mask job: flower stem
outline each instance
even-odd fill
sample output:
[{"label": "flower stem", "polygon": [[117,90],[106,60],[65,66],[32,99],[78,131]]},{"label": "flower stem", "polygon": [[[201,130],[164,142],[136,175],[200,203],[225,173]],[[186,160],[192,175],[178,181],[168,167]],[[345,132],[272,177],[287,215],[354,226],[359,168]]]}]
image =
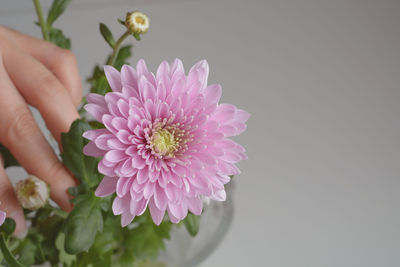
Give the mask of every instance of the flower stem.
[{"label": "flower stem", "polygon": [[108,61],[107,60],[107,65],[111,65],[113,66],[115,62],[117,56],[119,52],[121,43],[130,35],[130,32],[127,30],[116,42],[113,48],[113,52]]},{"label": "flower stem", "polygon": [[3,234],[1,232],[0,237],[0,248],[6,262],[12,267],[25,267],[21,263],[17,261],[10,251],[6,243],[6,241]]},{"label": "flower stem", "polygon": [[41,7],[40,2],[39,0],[33,0],[36,12],[37,15],[39,20],[39,24],[41,28],[42,34],[44,40],[49,41],[49,37],[47,29],[47,25],[44,19],[43,14]]}]

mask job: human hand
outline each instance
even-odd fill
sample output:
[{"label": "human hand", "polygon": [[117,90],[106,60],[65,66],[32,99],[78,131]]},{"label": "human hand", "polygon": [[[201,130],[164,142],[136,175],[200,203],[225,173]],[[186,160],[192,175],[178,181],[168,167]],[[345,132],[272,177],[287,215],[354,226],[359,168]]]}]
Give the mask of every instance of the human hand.
[{"label": "human hand", "polygon": [[[0,25],[0,143],[7,147],[28,173],[37,176],[50,185],[51,197],[62,209],[68,211],[72,209],[67,191],[68,188],[75,185],[75,180],[60,162],[38,127],[27,105],[31,105],[39,110],[48,128],[56,140],[60,143],[61,133],[68,131],[72,122],[79,117],[76,107],[81,102],[82,90],[76,59],[70,51],[62,49],[50,43],[20,33]],[[0,199],[1,203],[0,210],[6,211],[8,216],[13,218],[17,224],[16,233],[24,232],[26,228],[23,213],[0,159]]]}]

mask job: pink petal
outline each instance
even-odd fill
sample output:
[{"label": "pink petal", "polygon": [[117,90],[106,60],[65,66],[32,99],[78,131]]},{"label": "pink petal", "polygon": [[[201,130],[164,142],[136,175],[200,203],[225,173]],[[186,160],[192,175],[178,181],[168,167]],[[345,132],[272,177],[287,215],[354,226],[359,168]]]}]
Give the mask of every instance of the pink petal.
[{"label": "pink petal", "polygon": [[143,195],[146,199],[150,199],[153,195],[155,187],[155,183],[148,182],[145,186],[143,191]]},{"label": "pink petal", "polygon": [[145,76],[141,76],[139,80],[139,91],[143,102],[147,100],[148,99],[150,99],[154,101],[156,98],[156,91],[153,85],[147,80]]},{"label": "pink petal", "polygon": [[126,150],[127,147],[129,147],[118,140],[120,139],[115,138],[111,138],[107,140],[107,146],[111,149],[122,150]]},{"label": "pink petal", "polygon": [[131,144],[130,140],[129,139],[130,135],[131,137],[131,133],[128,131],[123,129],[119,131],[116,134],[117,137],[122,143],[127,144]]},{"label": "pink petal", "polygon": [[111,120],[111,124],[114,128],[115,129],[119,131],[120,130],[128,130],[127,125],[128,125],[128,121],[125,119],[121,117],[115,117]]},{"label": "pink petal", "polygon": [[242,160],[241,159],[240,154],[236,153],[229,151],[225,151],[223,156],[220,158],[228,162],[232,163],[236,163]]},{"label": "pink petal", "polygon": [[83,137],[92,141],[93,141],[98,137],[101,135],[106,134],[110,134],[110,132],[106,129],[98,129],[94,130],[89,130],[83,133]]},{"label": "pink petal", "polygon": [[220,104],[217,108],[215,113],[212,117],[212,119],[217,121],[218,122],[227,122],[231,120],[234,116],[236,109],[237,108],[233,105],[229,104]]},{"label": "pink petal", "polygon": [[164,210],[160,210],[155,204],[153,198],[149,200],[149,207],[150,213],[154,222],[156,225],[160,225],[160,223],[161,223],[165,213],[165,208]]},{"label": "pink petal", "polygon": [[120,178],[119,178],[117,183],[116,186],[116,190],[118,197],[122,197],[126,195],[130,188],[129,188],[132,183],[132,179],[123,177],[122,177]]},{"label": "pink petal", "polygon": [[173,77],[179,75],[184,75],[184,69],[182,61],[180,59],[176,58],[171,66],[171,77]]},{"label": "pink petal", "polygon": [[129,106],[127,102],[125,100],[121,99],[117,101],[117,106],[118,108],[120,113],[126,118],[130,117],[129,116]]},{"label": "pink petal", "polygon": [[127,156],[123,151],[117,150],[111,150],[107,152],[104,157],[107,161],[117,163],[115,162],[119,162],[127,158]]},{"label": "pink petal", "polygon": [[178,189],[171,183],[170,183],[166,185],[165,190],[165,194],[170,201],[173,202],[177,202],[179,197]]},{"label": "pink petal", "polygon": [[135,216],[136,215],[132,214],[128,211],[124,212],[121,216],[121,226],[124,227],[130,224],[133,220]]},{"label": "pink petal", "polygon": [[221,97],[222,93],[222,89],[220,85],[218,84],[214,84],[209,86],[204,90],[205,101],[208,105],[218,103]]},{"label": "pink petal", "polygon": [[203,162],[207,164],[212,165],[216,164],[216,159],[213,157],[214,156],[207,153],[197,153],[196,156],[198,158]]},{"label": "pink petal", "polygon": [[104,97],[104,96],[98,94],[92,93],[90,93],[86,95],[86,99],[88,103],[92,104],[96,104],[100,106],[105,106],[106,104]]},{"label": "pink petal", "polygon": [[83,153],[86,155],[94,157],[100,157],[104,156],[105,153],[106,152],[98,148],[94,142],[89,142],[83,149]]},{"label": "pink petal", "polygon": [[140,59],[137,64],[136,68],[138,77],[143,76],[141,75],[145,75],[146,76],[149,72],[146,65],[145,61],[142,59]]},{"label": "pink petal", "polygon": [[169,202],[168,204],[168,208],[170,212],[171,210],[172,215],[180,220],[184,219],[187,215],[188,210],[187,207],[186,202],[182,202],[178,204],[176,204]]},{"label": "pink petal", "polygon": [[110,86],[113,92],[121,92],[122,88],[122,86],[120,74],[114,67],[106,65],[104,68],[105,75]]},{"label": "pink petal", "polygon": [[130,212],[133,214],[138,215],[142,215],[144,212],[146,208],[147,204],[148,203],[146,199],[142,198],[141,200],[137,201],[131,201],[130,206]]},{"label": "pink petal", "polygon": [[207,83],[209,72],[209,68],[208,64],[206,60],[201,60],[192,67],[189,72],[188,76],[188,80],[192,79],[192,75],[195,76],[193,79],[195,79],[201,83],[201,87],[204,88]]},{"label": "pink petal", "polygon": [[94,141],[94,142],[98,148],[104,150],[108,150],[110,149],[107,143],[109,139],[113,138],[113,135],[108,133],[97,137]]},{"label": "pink petal", "polygon": [[250,115],[251,114],[243,110],[239,109],[238,109],[235,114],[235,121],[244,122],[245,122],[249,119]]},{"label": "pink petal", "polygon": [[176,224],[179,223],[180,219],[174,216],[172,212],[171,212],[169,208],[167,208],[168,214],[168,216],[171,222]]},{"label": "pink petal", "polygon": [[112,207],[112,208],[114,215],[119,215],[123,213],[128,210],[129,210],[131,197],[130,199],[130,194],[127,194],[122,198],[118,196],[117,195],[113,202]]},{"label": "pink petal", "polygon": [[140,184],[145,183],[148,179],[149,177],[148,172],[149,174],[148,168],[142,168],[144,169],[139,169],[137,175],[137,179]]},{"label": "pink petal", "polygon": [[96,120],[101,122],[104,115],[108,113],[108,110],[105,108],[96,104],[86,104],[84,107],[87,112],[93,116]]},{"label": "pink petal", "polygon": [[169,62],[163,61],[159,66],[157,70],[157,72],[156,76],[157,80],[161,80],[162,79],[166,76],[169,76],[170,72],[170,67],[168,63]]},{"label": "pink petal", "polygon": [[121,69],[121,81],[123,85],[133,86],[136,87],[137,85],[138,76],[136,70],[132,67],[128,65],[123,65]]},{"label": "pink petal", "polygon": [[199,215],[201,215],[203,206],[203,202],[202,201],[199,197],[194,197],[196,198],[188,198],[187,201],[189,210],[194,214]]},{"label": "pink petal", "polygon": [[126,177],[130,177],[137,173],[137,169],[132,166],[132,160],[129,158],[125,160],[125,161],[122,165],[120,169],[121,174]]},{"label": "pink petal", "polygon": [[113,167],[109,167],[104,164],[104,160],[101,160],[98,165],[98,169],[100,173],[105,174],[103,175],[114,176],[115,174],[114,169]]},{"label": "pink petal", "polygon": [[114,117],[114,116],[107,114],[105,114],[102,118],[101,120],[105,126],[111,133],[116,134],[118,132],[112,125],[112,121]]},{"label": "pink petal", "polygon": [[118,183],[118,178],[116,177],[112,177],[104,176],[104,177],[98,186],[95,192],[95,195],[98,197],[104,197],[113,194],[115,191],[117,181]]},{"label": "pink petal", "polygon": [[137,156],[132,158],[133,164],[134,167],[139,169],[143,169],[146,165],[146,161],[142,158],[139,156]]},{"label": "pink petal", "polygon": [[163,210],[165,210],[167,205],[168,201],[167,197],[163,189],[157,184],[156,184],[154,192],[154,201],[158,209]]},{"label": "pink petal", "polygon": [[225,137],[232,136],[236,135],[237,131],[238,130],[234,127],[230,125],[227,125],[220,127],[219,130],[222,134],[224,134]]},{"label": "pink petal", "polygon": [[226,193],[224,189],[217,191],[211,196],[209,197],[212,199],[218,201],[225,201],[226,199]]}]

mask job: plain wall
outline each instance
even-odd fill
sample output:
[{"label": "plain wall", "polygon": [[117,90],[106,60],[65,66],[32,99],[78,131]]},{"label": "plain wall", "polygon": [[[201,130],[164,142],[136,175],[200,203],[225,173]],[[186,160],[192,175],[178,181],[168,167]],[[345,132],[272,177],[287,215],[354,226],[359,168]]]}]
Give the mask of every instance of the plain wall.
[{"label": "plain wall", "polygon": [[[351,267],[400,266],[400,30],[400,1],[378,0],[277,0],[273,1],[239,0],[185,0],[128,1],[82,0],[73,2],[69,10],[57,23],[73,41],[73,50],[77,55],[83,82],[95,63],[102,63],[109,50],[98,32],[98,22],[105,22],[117,34],[124,30],[116,21],[117,16],[123,18],[127,10],[139,9],[148,14],[151,21],[150,29],[141,42],[135,44],[135,55],[131,64],[144,57],[152,71],[164,59],[171,61],[176,57],[183,59],[186,69],[203,57],[210,63],[210,83],[220,83],[223,87],[222,101],[232,103],[252,113],[247,132],[235,139],[247,148],[249,160],[240,164],[242,174],[236,178],[235,201],[235,216],[230,230],[222,245],[203,263],[202,267],[237,266],[311,267]],[[32,24],[35,15],[30,1],[2,0],[0,4],[0,23],[40,38],[40,29]],[[20,175],[16,170],[9,172],[11,177]]]}]

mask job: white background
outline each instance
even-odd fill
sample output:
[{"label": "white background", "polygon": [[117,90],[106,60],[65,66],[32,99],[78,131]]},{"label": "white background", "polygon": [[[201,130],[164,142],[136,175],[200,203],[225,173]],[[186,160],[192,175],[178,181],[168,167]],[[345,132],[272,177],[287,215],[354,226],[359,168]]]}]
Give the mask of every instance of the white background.
[{"label": "white background", "polygon": [[[74,2],[58,24],[73,41],[73,50],[77,55],[83,81],[95,63],[102,63],[108,48],[98,33],[98,22],[102,21],[111,27],[116,35],[124,30],[116,21],[117,16],[123,18],[126,11],[138,9],[148,14],[151,20],[150,30],[136,46],[132,65],[140,58],[144,58],[152,70],[164,59],[171,61],[176,57],[182,58],[187,68],[204,57],[210,64],[210,83],[221,83],[224,90],[222,99],[250,112],[252,116],[248,123],[248,130],[236,140],[248,149],[249,160],[239,165],[243,174],[236,178],[235,215],[232,226],[222,245],[203,263],[202,267],[237,266],[311,267],[316,266],[348,267],[400,266],[400,14],[400,2],[395,0],[319,0],[277,0],[273,1],[239,0],[166,0],[118,1],[83,0]],[[40,38],[39,28],[32,25],[35,15],[30,1],[2,0],[0,4],[0,23]]]}]

